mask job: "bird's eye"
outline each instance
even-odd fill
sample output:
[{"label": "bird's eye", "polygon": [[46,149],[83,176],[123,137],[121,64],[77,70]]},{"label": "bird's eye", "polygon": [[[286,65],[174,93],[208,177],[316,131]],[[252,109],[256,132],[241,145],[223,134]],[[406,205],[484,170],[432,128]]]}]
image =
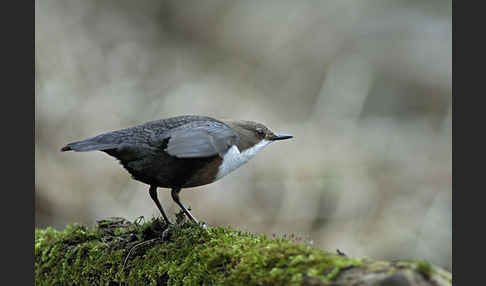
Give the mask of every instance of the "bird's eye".
[{"label": "bird's eye", "polygon": [[263,129],[257,129],[256,131],[259,136],[263,136],[265,133]]}]

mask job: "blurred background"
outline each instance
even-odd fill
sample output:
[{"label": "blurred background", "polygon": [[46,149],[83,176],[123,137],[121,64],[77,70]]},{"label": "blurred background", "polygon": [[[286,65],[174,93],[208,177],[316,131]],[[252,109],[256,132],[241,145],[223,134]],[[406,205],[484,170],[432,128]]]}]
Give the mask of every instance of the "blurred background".
[{"label": "blurred background", "polygon": [[[247,164],[216,183],[183,191],[181,197],[195,216],[211,225],[229,225],[244,230],[271,235],[294,234],[319,247],[332,251],[339,249],[349,256],[365,256],[378,259],[425,259],[451,271],[452,247],[452,108],[452,31],[451,1],[427,0],[241,1],[86,1],[36,0],[35,23],[35,109],[35,227],[53,226],[60,229],[70,223],[95,224],[98,219],[117,216],[133,220],[142,215],[147,219],[160,214],[148,194],[148,186],[133,180],[115,159],[101,152],[62,153],[58,150],[67,143],[152,120],[187,114],[209,115],[218,118],[245,119],[264,123],[274,131],[293,134],[296,138],[270,145]],[[178,210],[167,189],[159,189],[159,198],[172,217]]]}]

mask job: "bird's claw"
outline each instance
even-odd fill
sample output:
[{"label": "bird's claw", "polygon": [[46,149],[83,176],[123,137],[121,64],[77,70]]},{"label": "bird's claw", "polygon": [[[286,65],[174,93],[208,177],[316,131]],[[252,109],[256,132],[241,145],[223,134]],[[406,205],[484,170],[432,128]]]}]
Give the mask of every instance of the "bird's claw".
[{"label": "bird's claw", "polygon": [[199,222],[198,225],[204,229],[207,230],[208,228],[206,224],[202,222]]},{"label": "bird's claw", "polygon": [[162,233],[161,237],[163,241],[167,241],[168,240],[170,236],[170,231],[168,227],[167,229],[165,229]]}]

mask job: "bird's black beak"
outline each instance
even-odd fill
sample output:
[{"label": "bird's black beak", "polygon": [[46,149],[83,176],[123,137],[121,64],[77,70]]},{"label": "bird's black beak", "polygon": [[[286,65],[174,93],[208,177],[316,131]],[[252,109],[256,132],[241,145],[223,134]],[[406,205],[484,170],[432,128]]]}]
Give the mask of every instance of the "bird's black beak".
[{"label": "bird's black beak", "polygon": [[293,138],[293,136],[291,135],[285,134],[281,134],[275,133],[269,140],[273,141],[282,140]]}]

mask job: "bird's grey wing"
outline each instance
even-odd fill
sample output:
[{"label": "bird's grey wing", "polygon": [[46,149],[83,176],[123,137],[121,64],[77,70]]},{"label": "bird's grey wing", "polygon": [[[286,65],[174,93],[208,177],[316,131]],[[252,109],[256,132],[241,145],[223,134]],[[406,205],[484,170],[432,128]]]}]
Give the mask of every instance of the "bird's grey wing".
[{"label": "bird's grey wing", "polygon": [[239,138],[237,134],[231,128],[220,122],[206,121],[201,121],[199,122],[187,124],[174,129],[170,133],[170,138],[165,150],[169,155],[181,158],[200,158],[213,156],[218,154],[222,157],[230,147],[238,142]]},{"label": "bird's grey wing", "polygon": [[155,147],[150,144],[156,144],[155,148],[167,143],[163,140],[168,138],[167,134],[170,134],[170,129],[175,129],[183,125],[200,121],[215,121],[212,118],[203,116],[187,115],[181,116],[147,122],[139,125],[111,132],[107,132],[85,140],[73,142],[68,144],[61,149],[61,151],[67,151],[71,150],[81,152],[98,150],[102,151],[116,149],[128,151],[132,148],[136,151],[140,148],[146,147],[148,148]]}]

